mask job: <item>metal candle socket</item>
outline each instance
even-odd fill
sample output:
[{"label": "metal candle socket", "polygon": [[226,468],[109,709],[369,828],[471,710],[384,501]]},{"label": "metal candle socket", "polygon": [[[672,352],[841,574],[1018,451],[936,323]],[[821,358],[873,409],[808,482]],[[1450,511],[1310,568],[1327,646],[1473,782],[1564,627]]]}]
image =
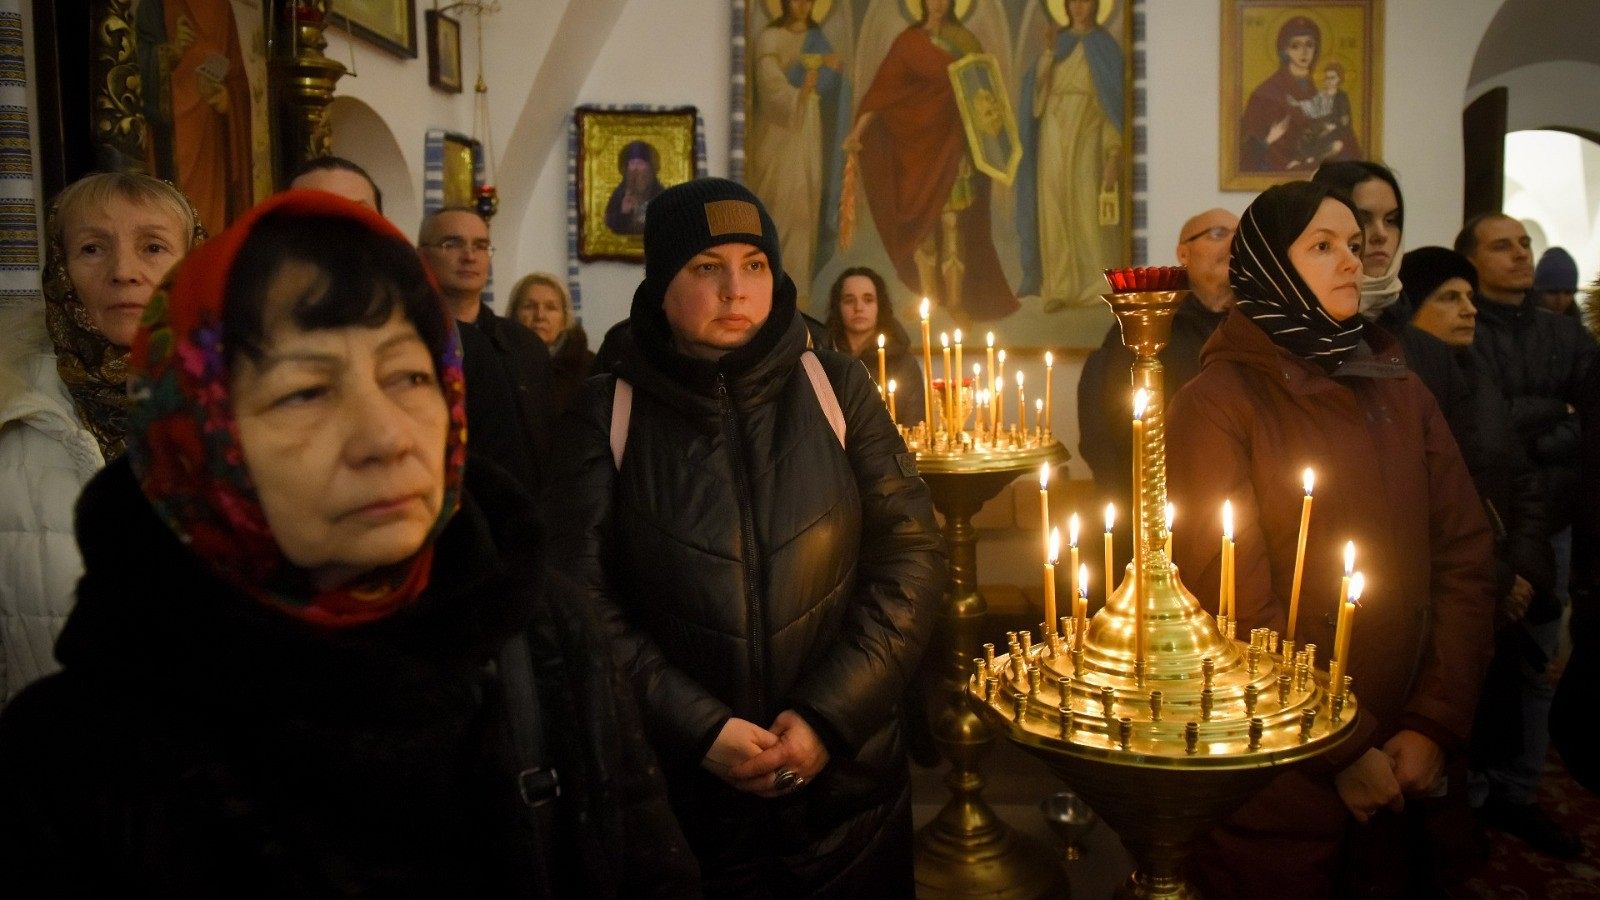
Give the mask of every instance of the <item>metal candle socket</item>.
[{"label": "metal candle socket", "polygon": [[1064,847],[1064,858],[1069,862],[1081,859],[1084,854],[1081,841],[1094,830],[1099,821],[1087,803],[1072,792],[1063,790],[1055,793],[1040,801],[1040,810],[1048,826],[1062,840]]}]

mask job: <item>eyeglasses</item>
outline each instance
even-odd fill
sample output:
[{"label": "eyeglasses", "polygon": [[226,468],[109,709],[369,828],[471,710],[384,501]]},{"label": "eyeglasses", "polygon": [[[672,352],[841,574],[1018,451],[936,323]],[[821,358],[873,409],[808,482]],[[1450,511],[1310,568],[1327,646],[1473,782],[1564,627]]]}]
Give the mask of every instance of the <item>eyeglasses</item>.
[{"label": "eyeglasses", "polygon": [[1226,226],[1217,225],[1208,228],[1191,236],[1182,239],[1181,243],[1189,243],[1204,237],[1213,241],[1220,241],[1231,238],[1235,232],[1234,228]]},{"label": "eyeglasses", "polygon": [[474,252],[492,256],[495,251],[495,247],[490,241],[481,239],[470,242],[463,238],[457,237],[449,237],[433,243],[423,243],[419,246],[430,247],[435,247],[451,253],[461,253],[469,248]]}]

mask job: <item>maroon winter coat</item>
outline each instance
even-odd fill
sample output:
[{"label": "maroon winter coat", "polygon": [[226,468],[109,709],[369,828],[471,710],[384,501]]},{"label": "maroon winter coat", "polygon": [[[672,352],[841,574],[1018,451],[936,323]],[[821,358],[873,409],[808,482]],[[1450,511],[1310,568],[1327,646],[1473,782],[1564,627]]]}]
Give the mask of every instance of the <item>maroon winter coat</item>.
[{"label": "maroon winter coat", "polygon": [[1280,895],[1286,884],[1309,897],[1331,891],[1339,841],[1352,820],[1333,787],[1332,775],[1403,728],[1419,731],[1451,753],[1465,746],[1483,672],[1492,654],[1492,536],[1461,454],[1430,392],[1406,367],[1395,338],[1370,325],[1364,337],[1373,354],[1350,359],[1337,377],[1275,345],[1252,320],[1235,310],[1202,349],[1202,371],[1171,401],[1167,432],[1170,492],[1189,526],[1175,529],[1175,556],[1185,583],[1210,609],[1215,609],[1220,567],[1220,508],[1231,498],[1236,519],[1239,632],[1264,625],[1285,632],[1303,495],[1300,473],[1309,465],[1317,473],[1295,641],[1316,643],[1324,667],[1332,651],[1344,543],[1353,539],[1367,588],[1353,623],[1350,672],[1361,709],[1354,738],[1316,764],[1277,779],[1212,835],[1216,846],[1198,855],[1242,896]]}]

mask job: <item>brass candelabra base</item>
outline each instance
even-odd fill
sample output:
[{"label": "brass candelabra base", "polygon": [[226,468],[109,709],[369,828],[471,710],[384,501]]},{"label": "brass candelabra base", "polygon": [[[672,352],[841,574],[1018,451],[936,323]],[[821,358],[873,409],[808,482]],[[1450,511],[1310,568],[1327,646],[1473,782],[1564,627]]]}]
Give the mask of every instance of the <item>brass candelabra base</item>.
[{"label": "brass candelabra base", "polygon": [[917,833],[915,863],[919,898],[991,897],[1024,899],[1065,894],[1065,874],[1051,849],[1012,830],[999,819],[983,797],[982,760],[992,747],[997,735],[965,697],[970,658],[979,652],[988,608],[977,588],[975,531],[971,516],[1019,475],[1036,471],[1041,463],[1065,461],[1066,450],[1053,441],[1047,445],[1013,449],[1003,453],[919,454],[919,464],[944,522],[950,555],[950,590],[925,667],[932,677],[927,699],[927,712],[935,743],[951,767],[945,781],[952,794],[937,816]]}]

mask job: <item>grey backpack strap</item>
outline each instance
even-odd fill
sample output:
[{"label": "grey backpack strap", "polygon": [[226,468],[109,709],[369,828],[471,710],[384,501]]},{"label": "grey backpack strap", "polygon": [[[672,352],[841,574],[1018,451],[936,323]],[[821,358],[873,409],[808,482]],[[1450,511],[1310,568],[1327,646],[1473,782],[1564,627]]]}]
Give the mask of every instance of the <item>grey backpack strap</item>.
[{"label": "grey backpack strap", "polygon": [[625,380],[617,378],[615,384],[609,440],[615,468],[620,471],[630,426],[632,397],[633,390],[631,384]]},{"label": "grey backpack strap", "polygon": [[819,359],[813,351],[808,350],[803,353],[801,360],[823,412],[842,448],[846,448],[846,421],[835,392]]}]

